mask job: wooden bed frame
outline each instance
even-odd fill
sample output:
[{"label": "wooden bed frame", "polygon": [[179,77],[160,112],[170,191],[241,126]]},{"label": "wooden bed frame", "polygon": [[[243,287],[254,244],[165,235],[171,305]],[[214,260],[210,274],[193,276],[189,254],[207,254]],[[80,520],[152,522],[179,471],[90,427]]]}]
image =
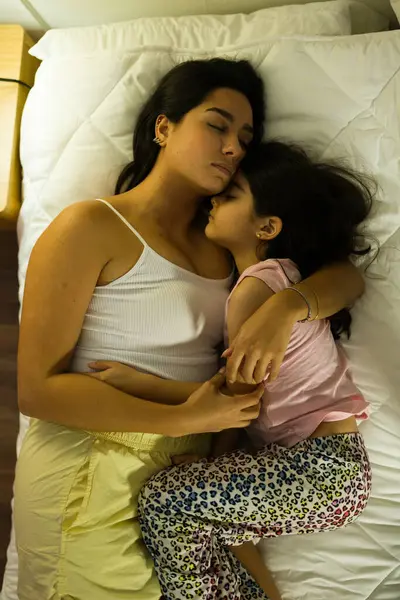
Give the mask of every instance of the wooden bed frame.
[{"label": "wooden bed frame", "polygon": [[18,430],[18,410],[16,386],[16,364],[18,333],[18,309],[17,254],[18,250],[15,227],[21,203],[21,182],[22,176],[19,155],[20,122],[23,108],[35,75],[39,61],[27,53],[34,42],[19,25],[0,25],[0,215],[0,393],[1,397],[0,410],[0,454],[2,458],[2,466],[0,476],[0,583],[2,579],[11,527],[11,500],[16,458],[15,443]]},{"label": "wooden bed frame", "polygon": [[27,53],[34,42],[20,25],[0,25],[0,126],[1,136],[0,159],[0,228],[14,226],[21,204],[21,168],[19,158],[19,137],[22,112],[29,91],[33,84],[36,71],[39,65],[39,61]]}]

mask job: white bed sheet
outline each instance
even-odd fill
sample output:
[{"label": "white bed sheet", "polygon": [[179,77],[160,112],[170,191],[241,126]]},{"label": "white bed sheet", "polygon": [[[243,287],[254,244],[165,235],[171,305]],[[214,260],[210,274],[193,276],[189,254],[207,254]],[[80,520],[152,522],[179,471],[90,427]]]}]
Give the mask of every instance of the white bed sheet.
[{"label": "white bed sheet", "polygon": [[[136,46],[134,37],[129,48],[107,46],[110,37],[97,37],[96,47],[71,56],[69,52],[45,59],[39,70],[36,85],[28,100],[23,120],[21,153],[24,170],[24,202],[19,225],[21,294],[29,253],[39,234],[62,208],[72,202],[112,193],[118,169],[130,158],[131,130],[140,105],[155,81],[175,63],[189,58],[220,54],[251,59],[265,77],[269,101],[268,135],[287,137],[309,145],[319,155],[327,157],[349,157],[355,167],[363,167],[375,174],[380,186],[379,200],[368,225],[382,244],[380,254],[368,271],[366,293],[354,310],[354,333],[347,346],[356,381],[372,405],[372,418],[362,426],[373,466],[373,491],[369,506],[358,522],[341,531],[312,536],[279,538],[263,545],[268,564],[275,573],[284,597],[293,600],[399,600],[400,596],[400,282],[400,32],[337,38],[253,40],[250,30],[248,41],[242,39],[240,47],[232,45],[204,51],[201,41],[189,51],[170,47]],[[15,573],[6,580],[7,591],[3,590],[3,600],[14,598]]]}]

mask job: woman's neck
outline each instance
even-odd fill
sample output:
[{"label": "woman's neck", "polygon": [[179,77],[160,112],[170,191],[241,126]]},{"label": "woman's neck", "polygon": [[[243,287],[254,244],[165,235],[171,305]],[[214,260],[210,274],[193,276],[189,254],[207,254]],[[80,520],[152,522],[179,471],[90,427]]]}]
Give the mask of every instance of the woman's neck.
[{"label": "woman's neck", "polygon": [[161,166],[156,164],[150,174],[137,186],[128,192],[143,215],[155,221],[165,229],[173,227],[174,231],[180,230],[185,231],[190,227],[195,217],[202,198],[193,188],[190,184],[175,174],[169,174],[164,171]]}]

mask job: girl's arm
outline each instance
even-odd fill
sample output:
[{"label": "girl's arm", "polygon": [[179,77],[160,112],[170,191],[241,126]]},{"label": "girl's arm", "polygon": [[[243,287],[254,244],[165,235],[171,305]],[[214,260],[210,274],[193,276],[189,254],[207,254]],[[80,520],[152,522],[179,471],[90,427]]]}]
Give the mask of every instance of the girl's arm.
[{"label": "girl's arm", "polygon": [[[270,298],[275,294],[263,281],[253,277],[246,277],[237,287],[231,296],[228,305],[227,319],[228,341],[234,340],[243,324]],[[213,456],[218,456],[231,451],[237,448],[240,434],[240,430],[236,429],[223,431],[214,437],[212,452]],[[249,384],[238,381],[230,382],[228,381],[226,385],[228,394],[243,394],[248,393],[257,387],[257,383]]]},{"label": "girl's arm", "polygon": [[175,436],[206,431],[218,431],[227,427],[245,426],[254,415],[258,400],[255,396],[230,402],[219,392],[220,380],[204,385],[182,406],[157,405],[114,389],[108,385],[82,374],[67,373],[81,330],[85,315],[101,272],[113,257],[116,235],[110,235],[115,224],[110,222],[109,213],[97,202],[84,202],[70,207],[61,213],[43,234],[33,250],[27,274],[21,322],[18,355],[18,399],[21,412],[29,416],[84,430],[101,431],[137,431]]},{"label": "girl's arm", "polygon": [[[284,290],[270,297],[242,327],[230,346],[226,354],[229,358],[227,366],[227,379],[237,381],[239,373],[246,383],[262,381],[270,366],[270,381],[276,378],[288,345],[294,322],[307,318],[308,314],[308,307],[301,295],[291,290]],[[351,306],[364,290],[364,281],[358,269],[348,261],[326,267],[294,286],[306,296],[311,308],[311,316],[321,319],[331,316],[343,308]]]},{"label": "girl's arm", "polygon": [[[236,287],[229,300],[227,315],[227,321],[228,341],[230,345],[236,338],[243,325],[265,304],[267,300],[271,299],[275,294],[268,286],[265,282],[255,277],[248,276]],[[256,386],[256,382],[246,383],[240,377],[236,380],[227,382],[227,386],[230,392],[238,394],[242,393],[246,393]]]}]

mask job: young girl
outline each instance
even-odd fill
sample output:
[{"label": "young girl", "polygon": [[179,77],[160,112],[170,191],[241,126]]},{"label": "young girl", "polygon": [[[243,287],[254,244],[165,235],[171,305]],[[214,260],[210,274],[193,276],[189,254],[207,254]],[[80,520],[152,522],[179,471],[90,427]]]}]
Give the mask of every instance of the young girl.
[{"label": "young girl", "polygon": [[[304,300],[308,305],[308,317],[294,327],[278,378],[267,376],[260,414],[247,431],[253,449],[230,451],[239,446],[237,430],[222,432],[214,447],[214,459],[189,463],[196,457],[177,457],[176,462],[187,463],[156,474],[142,489],[140,502],[142,530],[145,542],[153,558],[164,596],[167,600],[194,598],[267,598],[279,600],[280,596],[253,542],[265,537],[331,530],[351,523],[365,508],[370,493],[371,471],[362,437],[358,432],[356,418],[366,418],[367,403],[352,381],[343,351],[334,341],[341,332],[350,333],[350,315],[345,309],[329,320],[318,320],[318,298],[311,289]],[[225,192],[213,198],[206,235],[233,254],[240,277],[228,300],[226,318],[228,344],[233,340],[242,324],[274,293],[286,289],[288,294],[304,294],[294,284],[325,266],[369,251],[360,247],[357,226],[368,216],[372,198],[366,186],[353,174],[338,166],[314,163],[299,149],[277,142],[264,144],[246,158],[240,171]],[[155,398],[163,391],[181,403],[198,385],[169,381],[159,385],[157,378],[109,363],[94,363],[94,367],[107,369],[96,376],[132,392]],[[248,393],[253,387],[237,381],[227,383],[226,394]]]}]

